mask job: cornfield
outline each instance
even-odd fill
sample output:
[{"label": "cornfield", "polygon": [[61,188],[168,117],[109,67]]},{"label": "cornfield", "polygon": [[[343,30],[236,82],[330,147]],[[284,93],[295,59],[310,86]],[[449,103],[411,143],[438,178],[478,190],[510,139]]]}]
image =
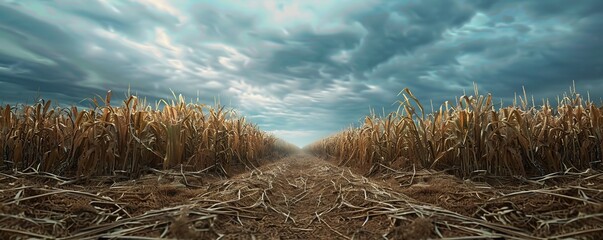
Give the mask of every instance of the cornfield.
[{"label": "cornfield", "polygon": [[[91,99],[93,105],[86,109],[53,107],[48,100],[35,104],[0,107],[0,153],[4,161],[0,165],[0,239],[185,239],[270,239],[274,238],[325,239],[431,239],[435,238],[456,239],[599,239],[602,232],[603,172],[590,168],[600,164],[602,109],[573,93],[559,100],[559,105],[554,108],[545,101],[542,107],[528,106],[525,94],[517,104],[495,110],[491,95],[462,96],[454,106],[445,105],[428,115],[411,91],[405,88],[399,110],[381,117],[371,113],[360,127],[349,129],[306,148],[321,158],[301,153],[282,158],[300,149],[259,129],[234,112],[218,105],[208,106],[195,102],[187,103],[182,96],[160,101],[153,107],[136,96],[129,96],[118,106],[111,105],[111,95]],[[336,158],[341,166],[325,161],[325,157]],[[535,177],[519,177],[549,173]]]},{"label": "cornfield", "polygon": [[451,170],[456,175],[465,177],[477,174],[511,175],[530,176],[562,171],[572,168],[583,169],[600,166],[603,155],[603,107],[595,105],[589,98],[585,99],[575,91],[575,87],[558,99],[555,108],[545,99],[540,107],[536,107],[533,98],[530,105],[526,93],[515,99],[512,105],[496,109],[491,95],[480,95],[475,85],[475,96],[461,96],[454,105],[445,102],[438,110],[426,115],[425,109],[409,89],[405,89],[399,94],[405,99],[400,101],[398,110],[387,115],[379,117],[373,113],[365,118],[360,127],[352,127],[337,134],[309,145],[306,149],[316,155],[337,159],[340,165],[355,167],[370,175],[381,169],[397,170],[402,169],[425,168]]},{"label": "cornfield", "polygon": [[24,169],[31,168],[37,171],[49,172],[64,176],[83,176],[123,174],[137,176],[141,171],[150,167],[167,169],[180,165],[192,169],[204,169],[213,168],[226,173],[225,167],[237,164],[252,168],[258,165],[258,159],[277,153],[283,154],[295,148],[258,129],[256,125],[250,123],[235,113],[220,106],[209,106],[197,103],[186,103],[184,97],[180,96],[170,101],[160,100],[154,108],[136,96],[128,95],[120,106],[111,106],[111,92],[104,98],[92,98],[93,107],[87,109],[51,107],[51,101],[44,101],[31,105],[0,106],[0,155],[4,161],[1,168],[6,169]]}]

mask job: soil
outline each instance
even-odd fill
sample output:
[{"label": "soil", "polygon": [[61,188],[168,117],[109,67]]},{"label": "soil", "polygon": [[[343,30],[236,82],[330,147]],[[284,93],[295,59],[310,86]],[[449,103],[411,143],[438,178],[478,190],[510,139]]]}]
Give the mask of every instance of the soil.
[{"label": "soil", "polygon": [[198,172],[187,172],[176,169],[168,171],[156,171],[134,180],[120,180],[115,177],[75,180],[33,171],[0,173],[0,239],[41,238],[82,239],[117,238],[146,239],[158,238],[195,239],[415,239],[448,238],[481,239],[485,238],[512,239],[574,238],[581,239],[601,239],[603,235],[603,174],[592,170],[583,172],[569,171],[533,179],[480,176],[465,180],[437,171],[388,172],[369,178],[355,173],[351,170],[308,155],[300,154],[269,163],[250,171],[241,171],[229,179]]}]

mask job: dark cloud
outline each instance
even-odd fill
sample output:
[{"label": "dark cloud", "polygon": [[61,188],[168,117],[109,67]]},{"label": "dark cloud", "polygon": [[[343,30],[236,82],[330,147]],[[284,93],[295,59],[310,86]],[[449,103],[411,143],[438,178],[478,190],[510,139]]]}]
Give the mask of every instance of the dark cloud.
[{"label": "dark cloud", "polygon": [[274,52],[270,59],[266,61],[266,71],[298,77],[310,79],[317,79],[325,76],[338,76],[350,71],[349,67],[335,61],[332,56],[338,54],[340,51],[349,50],[359,43],[360,37],[358,33],[350,32],[342,32],[323,34],[312,32],[312,30],[293,32],[283,44],[284,48]]},{"label": "dark cloud", "polygon": [[152,99],[172,97],[170,89],[192,98],[199,96],[202,102],[213,103],[216,96],[222,103],[238,109],[261,127],[300,145],[358,122],[374,108],[376,113],[396,110],[399,91],[408,86],[428,109],[432,100],[436,108],[443,102],[473,91],[473,83],[478,83],[481,93],[490,92],[508,102],[523,87],[537,98],[552,97],[565,91],[574,80],[579,90],[589,90],[592,99],[603,98],[603,35],[599,29],[603,21],[603,1],[568,1],[371,1],[353,2],[295,1],[277,4],[272,1],[234,2],[140,0],[124,1],[0,1],[0,102],[32,102],[38,95],[70,104],[112,89],[117,97],[129,89]]},{"label": "dark cloud", "polygon": [[525,3],[526,9],[530,14],[534,14],[535,17],[545,17],[570,20],[578,20],[581,18],[591,15],[600,15],[603,8],[603,2],[594,0],[584,1],[579,4],[570,4],[565,1],[561,0],[553,0],[549,1],[531,1]]},{"label": "dark cloud", "polygon": [[358,71],[364,71],[369,70],[399,54],[409,54],[419,47],[429,45],[440,39],[444,31],[459,26],[469,20],[475,12],[468,6],[460,2],[423,1],[419,4],[415,2],[396,2],[391,6],[383,6],[370,11],[364,12],[352,17],[353,21],[359,21],[368,32],[366,36],[362,39],[362,43],[353,55],[353,64]]}]

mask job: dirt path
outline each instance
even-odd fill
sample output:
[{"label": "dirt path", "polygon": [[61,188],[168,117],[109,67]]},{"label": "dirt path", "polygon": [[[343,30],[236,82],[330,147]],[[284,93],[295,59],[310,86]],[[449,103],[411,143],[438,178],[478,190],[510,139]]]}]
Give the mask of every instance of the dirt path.
[{"label": "dirt path", "polygon": [[[220,183],[216,183],[218,191],[209,190],[215,198],[231,199],[235,196],[245,196],[255,211],[253,216],[262,218],[249,221],[233,222],[220,222],[216,227],[217,231],[237,238],[243,235],[251,237],[288,239],[337,238],[352,238],[365,237],[373,239],[385,236],[392,231],[394,227],[393,222],[382,214],[375,213],[367,218],[366,209],[371,205],[375,205],[380,202],[390,202],[410,200],[409,198],[394,191],[383,184],[376,184],[366,178],[352,173],[349,169],[337,167],[329,163],[307,155],[299,155],[262,167],[255,171],[241,175]],[[425,234],[432,227],[424,226],[428,229],[418,229],[407,234]]]},{"label": "dirt path", "polygon": [[[348,168],[343,168],[308,155],[296,155],[262,167],[254,171],[236,176],[227,180],[210,184],[205,193],[193,198],[197,205],[214,199],[215,204],[208,208],[228,209],[232,214],[219,214],[210,227],[215,237],[239,239],[420,239],[449,236],[515,237],[526,239],[532,238],[520,229],[502,224],[493,223],[465,216],[405,195],[397,182],[377,181],[355,174]],[[433,201],[430,183],[418,178],[420,182],[403,190]],[[180,237],[201,237],[192,231],[183,231],[175,234]],[[440,187],[450,186],[450,182]]]},{"label": "dirt path", "polygon": [[[437,172],[415,171],[369,179],[353,173],[349,168],[340,167],[308,155],[299,154],[226,179],[209,179],[203,174],[178,171],[157,172],[135,180],[74,183],[52,175],[37,173],[22,173],[14,175],[0,174],[0,240],[21,237],[72,239],[120,238],[153,239],[157,237],[185,239],[417,239],[448,237],[466,237],[470,239],[496,238],[515,239],[543,239],[538,236],[572,237],[582,235],[589,237],[603,232],[601,182],[603,175],[598,173],[582,177],[563,186],[561,179],[572,175],[548,176],[532,187],[524,185],[520,188],[494,188],[486,184],[460,180],[452,176]],[[543,188],[545,181],[556,181],[554,187]],[[572,191],[559,191],[561,186]],[[573,193],[572,186],[579,190]]]}]

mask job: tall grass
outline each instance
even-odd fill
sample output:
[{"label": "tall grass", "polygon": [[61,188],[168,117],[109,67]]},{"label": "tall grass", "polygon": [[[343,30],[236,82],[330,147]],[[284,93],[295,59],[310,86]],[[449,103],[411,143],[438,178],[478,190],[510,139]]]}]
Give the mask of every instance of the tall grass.
[{"label": "tall grass", "polygon": [[352,127],[337,134],[309,145],[306,150],[320,156],[338,159],[339,164],[359,168],[370,174],[385,168],[401,169],[415,167],[453,170],[457,175],[468,176],[477,172],[484,172],[497,175],[538,175],[565,170],[572,167],[580,169],[599,166],[603,157],[603,108],[595,105],[591,100],[585,99],[572,88],[569,93],[558,99],[558,105],[554,107],[545,99],[540,107],[529,104],[526,93],[514,101],[513,105],[496,109],[490,95],[479,95],[476,85],[474,96],[461,96],[453,106],[447,102],[428,115],[418,99],[406,88],[401,93],[403,98],[397,111],[381,117],[371,113],[360,127]]},{"label": "tall grass", "polygon": [[195,103],[186,103],[182,95],[170,101],[160,101],[154,108],[136,96],[131,95],[118,106],[111,105],[111,92],[103,99],[92,98],[93,107],[88,109],[51,107],[50,100],[31,105],[10,105],[0,106],[0,156],[3,160],[2,169],[23,169],[31,167],[38,170],[56,173],[63,175],[105,175],[119,172],[135,176],[147,167],[168,169],[181,164],[194,169],[202,169],[213,167],[224,170],[224,166],[240,164],[252,168],[258,165],[258,159],[274,154],[274,148],[281,152],[289,145],[285,143],[278,143],[276,138],[260,130],[253,124],[220,106],[211,106]]}]

